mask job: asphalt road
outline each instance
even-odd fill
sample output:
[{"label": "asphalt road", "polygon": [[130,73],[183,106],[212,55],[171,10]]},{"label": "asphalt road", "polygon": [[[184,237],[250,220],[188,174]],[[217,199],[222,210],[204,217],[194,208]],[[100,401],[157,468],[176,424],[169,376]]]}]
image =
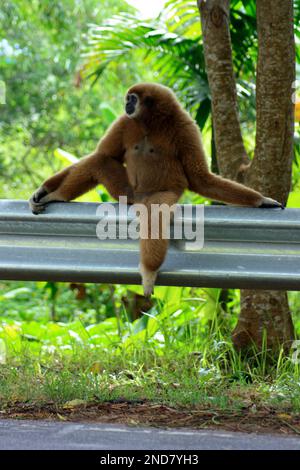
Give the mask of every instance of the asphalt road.
[{"label": "asphalt road", "polygon": [[127,427],[120,425],[72,423],[19,420],[2,420],[0,422],[0,450],[128,450],[265,450],[300,450],[300,437],[286,437],[239,433],[233,433],[210,430],[200,431],[175,429],[171,430],[148,428]]}]

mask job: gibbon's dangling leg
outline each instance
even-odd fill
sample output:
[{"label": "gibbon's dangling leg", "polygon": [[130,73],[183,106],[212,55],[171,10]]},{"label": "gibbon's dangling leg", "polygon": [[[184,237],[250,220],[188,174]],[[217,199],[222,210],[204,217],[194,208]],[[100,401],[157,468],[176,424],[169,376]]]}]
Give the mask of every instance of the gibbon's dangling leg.
[{"label": "gibbon's dangling leg", "polygon": [[99,184],[104,184],[106,188],[113,197],[117,199],[122,195],[128,197],[128,202],[132,203],[132,192],[127,175],[126,169],[123,165],[123,156],[124,152],[122,134],[122,123],[119,119],[112,126],[104,137],[100,142],[95,152],[76,163],[64,169],[45,181],[39,189],[34,193],[29,202],[32,212],[36,214],[41,213],[49,202],[60,201],[69,201],[83,194]]},{"label": "gibbon's dangling leg", "polygon": [[146,197],[139,202],[144,205],[146,211],[140,211],[140,231],[141,235],[140,242],[140,270],[145,297],[150,296],[153,292],[154,286],[158,271],[165,258],[169,242],[169,232],[170,220],[174,211],[172,207],[180,199],[181,194],[170,191],[158,192]]}]

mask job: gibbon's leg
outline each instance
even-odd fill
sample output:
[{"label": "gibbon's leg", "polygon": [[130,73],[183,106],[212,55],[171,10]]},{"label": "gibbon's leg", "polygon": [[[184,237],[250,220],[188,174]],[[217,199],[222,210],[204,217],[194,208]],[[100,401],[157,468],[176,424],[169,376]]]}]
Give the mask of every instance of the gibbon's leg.
[{"label": "gibbon's leg", "polygon": [[[141,202],[147,209],[146,213],[141,212],[140,217],[141,234],[148,238],[140,238],[140,271],[142,278],[142,282],[144,290],[144,295],[147,297],[153,293],[154,286],[158,271],[166,256],[169,240],[164,238],[162,234],[167,233],[167,229],[170,222],[170,214],[172,218],[170,207],[176,204],[181,194],[169,191],[164,192],[157,192],[143,199]],[[157,213],[153,205],[162,205],[159,214],[159,218],[153,217],[154,211]],[[156,239],[151,238],[151,231],[156,233]],[[155,225],[155,219],[158,223]],[[163,213],[165,209],[166,214]]]},{"label": "gibbon's leg", "polygon": [[126,170],[120,161],[108,157],[103,158],[97,153],[95,153],[68,167],[46,180],[40,188],[34,193],[29,202],[31,209],[34,214],[40,214],[45,208],[47,203],[57,201],[69,201],[78,197],[91,189],[100,183],[104,185],[112,196],[117,199],[121,195],[128,196],[129,200],[128,202],[132,202],[131,196],[130,185],[127,176]]},{"label": "gibbon's leg", "polygon": [[[130,185],[128,179],[126,170],[123,164],[124,147],[123,142],[123,136],[126,131],[126,124],[123,116],[113,123],[99,143],[95,152],[63,170],[46,180],[40,188],[34,193],[29,202],[31,208],[33,213],[37,214],[43,211],[46,204],[53,201],[69,201],[85,193],[100,183],[105,185],[110,194],[115,198],[117,198],[122,195],[132,198]],[[134,202],[130,198],[128,202]]]},{"label": "gibbon's leg", "polygon": [[198,180],[193,179],[190,189],[202,195],[211,199],[221,201],[225,203],[234,204],[242,206],[250,206],[260,208],[274,208],[279,207],[284,208],[280,203],[271,198],[266,197],[254,190],[243,185],[221,177],[212,173],[208,173],[202,176]]},{"label": "gibbon's leg", "polygon": [[34,214],[38,214],[44,211],[46,205],[51,202],[58,201],[68,201],[75,197],[80,195],[92,188],[94,185],[89,171],[84,171],[88,161],[89,157],[85,161],[83,160],[64,169],[46,180],[36,192],[32,196],[29,201],[31,209]]}]

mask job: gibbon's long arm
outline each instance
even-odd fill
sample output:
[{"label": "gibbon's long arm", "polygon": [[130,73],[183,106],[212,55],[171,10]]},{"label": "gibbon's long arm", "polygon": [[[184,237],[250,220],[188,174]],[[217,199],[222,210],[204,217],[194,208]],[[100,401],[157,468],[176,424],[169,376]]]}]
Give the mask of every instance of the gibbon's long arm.
[{"label": "gibbon's long arm", "polygon": [[191,123],[186,131],[188,138],[184,138],[184,134],[181,135],[178,147],[184,170],[189,183],[189,189],[197,193],[210,199],[215,200],[234,205],[264,208],[273,208],[284,207],[280,203],[271,198],[267,197],[256,191],[243,185],[221,177],[210,172],[206,160],[199,131],[194,123]]},{"label": "gibbon's long arm", "polygon": [[122,195],[128,196],[130,203],[131,191],[125,167],[123,165],[123,157],[124,153],[123,142],[123,123],[121,118],[113,124],[99,143],[95,151],[78,162],[64,169],[53,176],[46,180],[30,199],[30,206],[33,213],[37,214],[43,211],[47,203],[57,201],[69,201],[78,197],[93,188],[98,184],[103,184],[112,196],[117,199]]}]

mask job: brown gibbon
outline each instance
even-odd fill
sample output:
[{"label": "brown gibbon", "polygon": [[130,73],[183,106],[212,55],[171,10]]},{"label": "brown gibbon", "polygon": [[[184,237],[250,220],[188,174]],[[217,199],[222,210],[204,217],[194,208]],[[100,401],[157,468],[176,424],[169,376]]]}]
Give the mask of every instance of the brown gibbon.
[{"label": "brown gibbon", "polygon": [[[38,214],[42,212],[47,204],[54,201],[71,201],[99,184],[103,184],[107,189],[113,198],[117,199],[121,196],[127,196],[129,203],[143,203],[151,214],[151,204],[166,204],[170,206],[175,205],[186,188],[208,198],[226,203],[261,208],[272,208],[283,207],[280,203],[259,193],[243,185],[210,173],[203,149],[200,132],[195,122],[181,106],[170,89],[158,84],[142,83],[129,88],[125,100],[125,113],[114,122],[100,141],[95,151],[78,162],[68,167],[46,180],[30,199],[30,206],[33,213]],[[157,273],[166,255],[169,240],[162,238],[160,225],[158,239],[140,239],[140,269],[145,296],[152,294]],[[147,229],[151,231],[151,222]],[[144,221],[140,218],[141,227]]]}]

